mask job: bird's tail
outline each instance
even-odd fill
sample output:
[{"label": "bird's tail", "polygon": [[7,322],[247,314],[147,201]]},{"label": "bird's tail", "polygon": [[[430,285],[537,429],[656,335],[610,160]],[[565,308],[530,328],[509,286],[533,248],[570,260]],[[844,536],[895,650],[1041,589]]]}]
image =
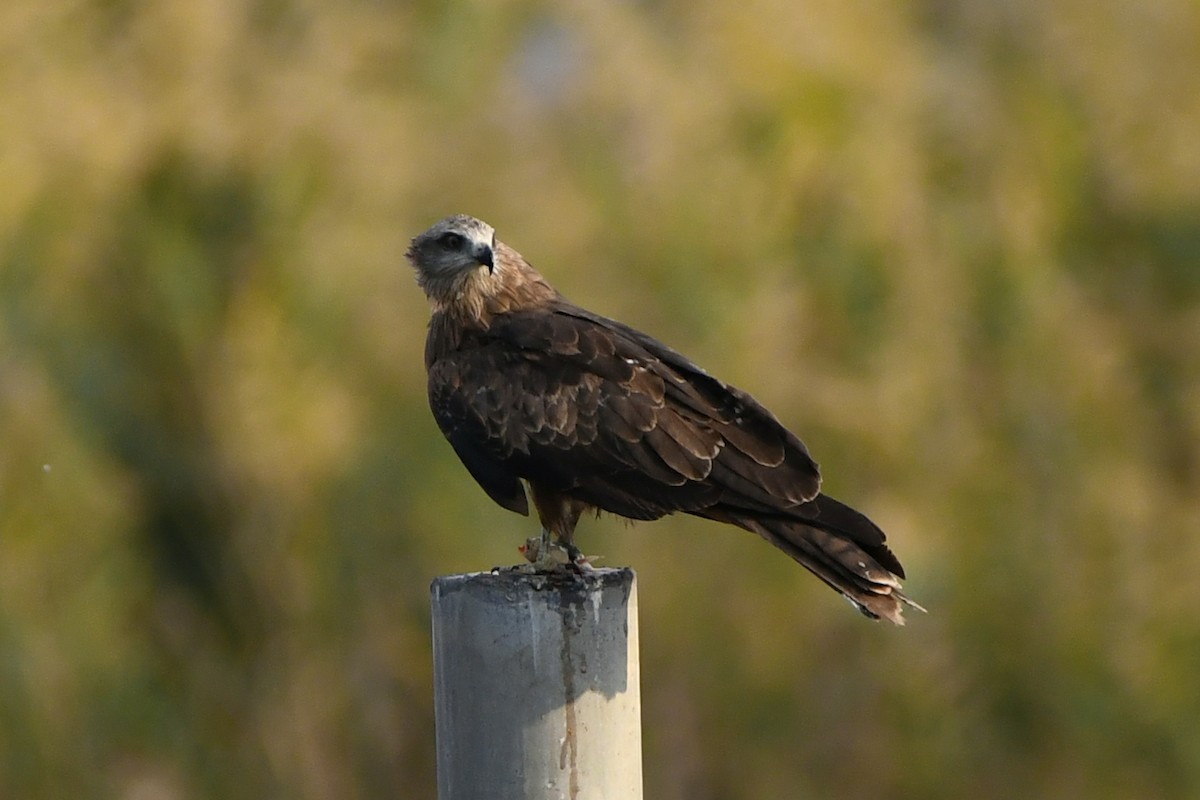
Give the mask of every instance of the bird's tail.
[{"label": "bird's tail", "polygon": [[902,566],[886,545],[883,532],[863,514],[825,495],[819,496],[799,509],[802,520],[794,518],[731,515],[730,521],[757,533],[790,556],[844,596],[865,615],[874,619],[883,618],[903,626],[902,609],[906,605],[921,611],[926,610],[902,593],[900,580],[905,576]]}]

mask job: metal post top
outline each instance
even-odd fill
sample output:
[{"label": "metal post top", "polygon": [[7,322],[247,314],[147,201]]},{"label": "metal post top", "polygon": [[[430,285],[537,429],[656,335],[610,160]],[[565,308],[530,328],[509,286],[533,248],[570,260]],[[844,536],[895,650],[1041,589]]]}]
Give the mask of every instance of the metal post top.
[{"label": "metal post top", "polygon": [[635,571],[628,567],[612,568],[596,568],[581,573],[567,567],[545,571],[533,571],[519,566],[515,567],[498,567],[486,572],[463,573],[436,577],[431,583],[431,592],[434,597],[443,597],[467,589],[499,591],[519,589],[524,592],[558,592],[567,591],[589,593],[614,588],[631,586],[636,578]]}]

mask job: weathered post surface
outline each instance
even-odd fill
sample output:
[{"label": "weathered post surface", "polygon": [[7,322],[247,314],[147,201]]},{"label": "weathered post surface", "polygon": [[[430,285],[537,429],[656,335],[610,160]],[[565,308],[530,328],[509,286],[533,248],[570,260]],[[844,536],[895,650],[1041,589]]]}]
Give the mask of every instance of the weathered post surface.
[{"label": "weathered post surface", "polygon": [[569,572],[536,573],[508,570],[439,577],[431,585],[435,696],[438,797],[442,800],[642,800],[642,785],[636,577],[631,569],[600,569],[580,575]]}]

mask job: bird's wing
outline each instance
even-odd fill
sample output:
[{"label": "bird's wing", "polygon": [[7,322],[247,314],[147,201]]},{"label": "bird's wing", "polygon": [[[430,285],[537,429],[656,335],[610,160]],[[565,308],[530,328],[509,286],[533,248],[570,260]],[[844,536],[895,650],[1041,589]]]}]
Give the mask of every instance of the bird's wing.
[{"label": "bird's wing", "polygon": [[471,348],[431,362],[428,367],[428,397],[431,410],[440,429],[472,476],[491,498],[502,507],[523,515],[529,515],[528,500],[518,474],[506,465],[505,459],[508,415],[503,405],[515,389],[498,370],[504,360],[494,349]]},{"label": "bird's wing", "polygon": [[719,504],[753,513],[788,513],[819,493],[819,470],[802,443],[750,396],[715,379],[675,351],[636,330],[562,302],[556,306],[495,317],[488,332],[467,334],[458,348],[429,364],[430,402],[439,424],[471,473],[492,498],[508,509],[528,511],[517,477],[531,480],[610,512],[637,519],[652,519],[674,511],[698,512]]}]

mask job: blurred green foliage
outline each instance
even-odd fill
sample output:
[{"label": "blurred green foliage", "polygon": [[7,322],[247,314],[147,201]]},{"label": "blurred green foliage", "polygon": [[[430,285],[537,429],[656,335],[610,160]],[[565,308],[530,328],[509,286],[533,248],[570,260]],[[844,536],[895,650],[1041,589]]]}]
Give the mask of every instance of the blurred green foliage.
[{"label": "blurred green foliage", "polygon": [[434,796],[427,583],[433,576],[512,562],[532,523],[494,507],[458,464],[425,409],[422,345],[427,309],[401,257],[409,237],[454,211],[485,217],[570,297],[656,334],[762,399],[805,438],[825,467],[827,490],[867,510],[888,532],[928,613],[898,631],[867,623],[786,559],[742,533],[688,518],[632,527],[606,519],[582,527],[583,546],[641,574],[647,798],[1186,798],[1200,789],[1200,334],[1200,12],[1191,1],[795,3],[785,0],[607,3],[9,0],[0,7],[0,797],[345,798]]}]

